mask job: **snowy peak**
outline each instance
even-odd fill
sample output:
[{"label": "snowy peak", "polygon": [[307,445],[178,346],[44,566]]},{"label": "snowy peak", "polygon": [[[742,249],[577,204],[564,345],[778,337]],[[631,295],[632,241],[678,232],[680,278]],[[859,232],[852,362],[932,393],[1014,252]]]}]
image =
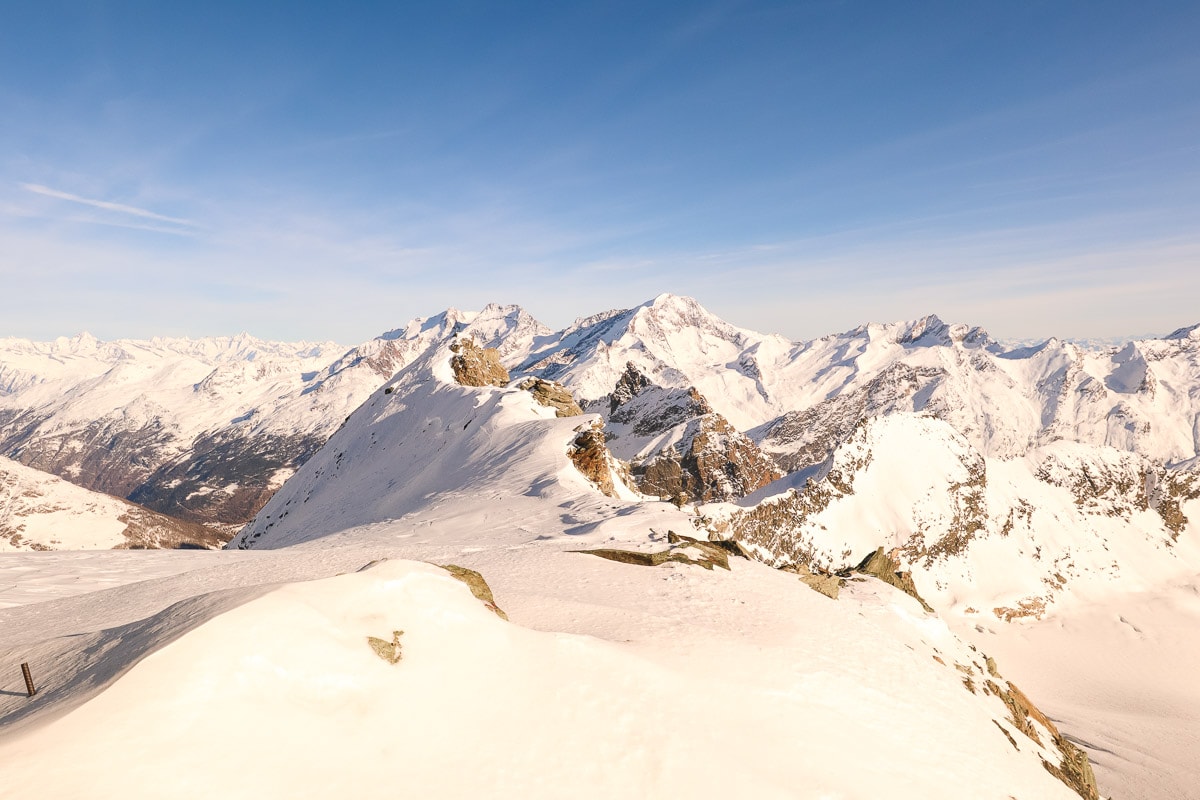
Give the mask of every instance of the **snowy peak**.
[{"label": "snowy peak", "polygon": [[402,517],[443,505],[450,509],[482,492],[507,497],[527,497],[532,504],[548,497],[567,504],[602,499],[591,472],[572,462],[586,461],[603,468],[605,492],[614,496],[635,497],[612,472],[602,434],[593,436],[595,417],[572,415],[536,396],[536,381],[503,387],[490,380],[461,382],[454,361],[468,351],[498,367],[496,351],[476,345],[467,328],[454,339],[436,344],[402,370],[381,390],[375,391],[317,453],[279,490],[229,546],[241,549],[279,547],[330,535],[348,528]]},{"label": "snowy peak", "polygon": [[608,312],[579,320],[561,333],[538,344],[528,357],[516,365],[514,372],[553,380],[569,385],[582,402],[594,401],[609,394],[630,363],[659,386],[675,389],[697,388],[736,428],[743,429],[780,413],[763,381],[757,360],[766,357],[773,359],[793,346],[781,337],[757,335],[737,328],[717,318],[691,298],[663,295],[630,310]]},{"label": "snowy peak", "polygon": [[1162,338],[1166,340],[1181,340],[1200,341],[1200,323],[1189,327],[1181,328]]},{"label": "snowy peak", "polygon": [[931,341],[926,343],[949,344],[952,340],[949,334],[951,329],[939,318],[935,315],[929,315],[911,322],[897,324],[894,341],[899,344],[914,344],[928,337]]},{"label": "snowy peak", "polygon": [[377,338],[387,340],[442,341],[463,333],[470,333],[481,346],[497,348],[507,345],[510,351],[526,346],[536,337],[549,335],[552,331],[534,318],[519,305],[503,305],[491,303],[478,312],[466,312],[452,307],[432,317],[419,317],[411,321],[404,327],[383,334]]},{"label": "snowy peak", "polygon": [[692,298],[663,294],[633,310],[628,329],[630,333],[656,342],[667,342],[682,336],[706,335],[720,339],[739,347],[744,347],[748,340],[746,333],[713,315]]}]

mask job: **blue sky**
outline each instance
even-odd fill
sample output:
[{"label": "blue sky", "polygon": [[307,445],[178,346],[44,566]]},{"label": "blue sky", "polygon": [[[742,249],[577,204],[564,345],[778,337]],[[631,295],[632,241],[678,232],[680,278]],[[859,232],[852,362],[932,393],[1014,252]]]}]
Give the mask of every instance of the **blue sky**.
[{"label": "blue sky", "polygon": [[629,307],[664,291],[691,295],[735,324],[804,339],[874,320],[906,319],[933,312],[1011,337],[1098,336],[1171,331],[1200,317],[1200,3],[988,0],[932,2],[276,3],[42,2],[0,3],[0,335],[49,338],[86,329],[103,338],[234,333],[357,342],[449,305],[475,309],[490,301],[520,303],[552,327],[609,307]]}]

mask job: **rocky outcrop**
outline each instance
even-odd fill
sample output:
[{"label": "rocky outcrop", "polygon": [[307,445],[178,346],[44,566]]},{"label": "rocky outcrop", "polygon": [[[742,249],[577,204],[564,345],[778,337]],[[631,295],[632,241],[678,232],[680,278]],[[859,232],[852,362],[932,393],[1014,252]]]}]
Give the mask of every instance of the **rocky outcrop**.
[{"label": "rocky outcrop", "polygon": [[458,565],[448,564],[450,565],[437,565],[448,572],[451,576],[465,584],[476,598],[480,600],[486,607],[502,619],[508,620],[506,613],[497,606],[492,591],[481,573]]},{"label": "rocky outcrop", "polygon": [[1136,454],[1107,448],[1102,450],[1076,445],[1063,444],[1050,452],[1039,465],[1036,474],[1038,479],[1048,484],[1068,489],[1074,497],[1076,504],[1083,513],[1128,519],[1136,512],[1152,510],[1159,515],[1174,541],[1189,523],[1181,507],[1188,501],[1200,498],[1200,473],[1183,469],[1169,469]]},{"label": "rocky outcrop", "polygon": [[630,463],[633,477],[642,493],[677,502],[704,502],[742,497],[782,475],[774,463],[748,438],[740,433],[722,416],[716,413],[696,388],[667,388],[656,384],[630,361],[608,395],[588,403],[584,410],[601,414],[605,419],[609,449]]},{"label": "rocky outcrop", "polygon": [[611,497],[617,496],[612,473],[613,459],[607,449],[602,425],[597,423],[580,431],[567,450],[567,454],[577,470],[604,494]]},{"label": "rocky outcrop", "polygon": [[[871,463],[871,450],[844,448],[833,460],[821,480],[810,480],[799,490],[792,490],[745,509],[739,509],[727,518],[710,522],[708,528],[714,536],[739,540],[757,547],[761,553],[773,555],[762,559],[776,565],[801,564],[829,569],[839,563],[844,564],[851,551],[834,553],[823,548],[813,528],[814,519],[838,499],[854,494],[855,477]],[[861,437],[868,426],[865,420],[855,432]]]},{"label": "rocky outcrop", "polygon": [[713,412],[688,423],[682,441],[650,459],[630,465],[641,492],[665,498],[697,502],[723,501],[742,497],[781,477],[783,473],[758,448],[752,441],[736,431],[723,417]]},{"label": "rocky outcrop", "polygon": [[536,378],[526,378],[517,384],[517,388],[530,392],[541,405],[553,408],[558,418],[583,415],[583,411],[572,395],[569,389],[555,382]]},{"label": "rocky outcrop", "polygon": [[901,571],[899,562],[885,553],[883,548],[879,547],[876,551],[862,560],[853,571],[874,577],[899,589],[918,601],[925,611],[934,613],[933,608],[929,606],[917,591],[911,572]]},{"label": "rocky outcrop", "polygon": [[[1022,733],[1036,744],[1045,745],[1037,731],[1039,726],[1049,734],[1050,741],[1062,757],[1057,764],[1043,758],[1042,763],[1045,769],[1086,800],[1099,800],[1100,795],[1092,767],[1085,752],[1063,736],[1054,723],[1030,701],[1028,697],[1009,681],[1005,681],[1003,687],[991,680],[987,680],[984,686],[1003,701],[1010,713],[1010,722]],[[1004,680],[992,669],[993,675],[999,680]]]},{"label": "rocky outcrop", "polygon": [[[979,536],[986,533],[989,519],[986,499],[987,477],[985,461],[978,453],[971,451],[963,461],[967,474],[965,480],[949,482],[946,495],[952,510],[952,516],[943,522],[938,531],[916,530],[903,545],[902,552],[909,563],[921,563],[926,567],[931,567],[939,560],[964,554],[971,543]],[[932,542],[928,541],[929,536],[935,533],[937,537]]]},{"label": "rocky outcrop", "polygon": [[656,384],[632,363],[628,363],[609,395],[585,404],[585,411],[602,414],[608,427],[609,437],[625,458],[644,457],[649,453],[643,450],[652,438],[669,433],[673,429],[714,410],[695,388],[667,388]]},{"label": "rocky outcrop", "polygon": [[1002,677],[993,658],[981,653],[972,646],[965,664],[958,661],[949,663],[939,655],[933,655],[934,660],[957,673],[965,689],[973,694],[993,698],[997,705],[993,722],[1015,750],[1032,750],[1048,772],[1085,800],[1099,800],[1099,793],[1093,771],[1085,752],[1068,740],[1050,719],[1016,686]]},{"label": "rocky outcrop", "polygon": [[800,581],[813,590],[825,596],[837,600],[840,589],[845,580],[839,576],[823,571],[814,571],[805,564],[790,564],[780,568],[780,569],[797,575]]},{"label": "rocky outcrop", "polygon": [[647,552],[608,548],[570,551],[593,555],[610,560],[628,564],[653,567],[668,563],[678,563],[696,565],[708,570],[718,567],[729,571],[729,557],[731,550],[721,542],[704,541],[668,532],[668,549],[654,552]]},{"label": "rocky outcrop", "polygon": [[945,370],[929,367],[914,367],[900,362],[886,369],[862,386],[827,399],[803,410],[791,411],[747,433],[788,473],[821,463],[831,456],[836,448],[868,419],[899,411],[920,410],[925,407],[925,398],[946,376]]},{"label": "rocky outcrop", "polygon": [[1188,501],[1200,498],[1200,474],[1175,470],[1163,470],[1161,474],[1151,473],[1156,480],[1148,480],[1150,505],[1163,520],[1165,526],[1171,533],[1172,540],[1177,540],[1180,534],[1188,524],[1189,520],[1182,510],[1182,505]]},{"label": "rocky outcrop", "polygon": [[404,630],[395,630],[390,641],[378,637],[368,636],[367,641],[368,645],[377,656],[388,663],[394,665],[402,661],[402,646],[399,638],[404,634]]},{"label": "rocky outcrop", "polygon": [[479,347],[471,337],[460,337],[450,344],[450,349],[454,354],[451,359],[451,367],[456,380],[462,385],[478,387],[489,386],[507,386],[509,382],[509,374],[500,361],[499,353],[496,349]]}]

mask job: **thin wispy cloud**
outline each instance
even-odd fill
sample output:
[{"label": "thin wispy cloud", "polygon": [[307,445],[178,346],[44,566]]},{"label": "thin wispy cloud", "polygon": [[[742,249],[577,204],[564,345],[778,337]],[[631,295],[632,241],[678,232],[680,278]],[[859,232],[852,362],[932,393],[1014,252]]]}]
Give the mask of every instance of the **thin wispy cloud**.
[{"label": "thin wispy cloud", "polygon": [[37,184],[24,183],[20,186],[27,191],[40,195],[117,213],[129,215],[141,218],[188,227],[198,227],[198,224],[190,220],[161,214],[145,209],[124,204],[84,197]]}]

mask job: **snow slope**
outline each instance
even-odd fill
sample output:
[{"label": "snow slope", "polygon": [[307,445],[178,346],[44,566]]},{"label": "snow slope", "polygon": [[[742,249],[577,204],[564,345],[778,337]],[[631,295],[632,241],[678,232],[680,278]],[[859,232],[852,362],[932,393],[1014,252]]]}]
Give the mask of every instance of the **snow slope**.
[{"label": "snow slope", "polygon": [[348,351],[336,344],[266,342],[243,335],[230,339],[123,341],[103,343],[85,334],[44,344],[11,339],[0,340],[0,452],[93,489],[120,496],[173,515],[225,526],[230,533],[243,525],[298,466],[315,451],[367,395],[434,344],[465,328],[484,341],[514,348],[546,331],[517,307],[490,306],[482,312],[448,311],[385,334]]},{"label": "snow slope", "polygon": [[[438,347],[411,365],[361,407],[273,498],[237,541],[257,549],[216,553],[210,565],[85,595],[0,610],[0,660],[30,660],[45,689],[34,700],[0,692],[0,797],[65,797],[103,793],[125,797],[321,797],[400,792],[417,796],[934,798],[1077,797],[1042,765],[1062,758],[1046,723],[1013,712],[998,692],[1007,685],[978,653],[906,595],[876,580],[849,582],[837,602],[812,591],[788,573],[734,557],[728,571],[672,562],[654,568],[610,561],[577,550],[598,547],[662,550],[666,530],[693,531],[693,518],[668,504],[619,500],[601,495],[573,466],[565,451],[586,417],[558,418],[521,389],[452,384],[448,348]],[[511,621],[505,622],[437,563],[478,569]],[[390,641],[399,630],[400,662],[378,658],[367,637]],[[214,742],[230,742],[225,758],[197,759]],[[136,554],[94,554],[96,561]]]},{"label": "snow slope", "polygon": [[152,512],[127,501],[83,489],[54,476],[32,469],[0,456],[0,551],[61,549],[80,550],[120,547],[177,547],[184,545],[215,547],[223,542],[218,532]]},{"label": "snow slope", "polygon": [[1200,687],[1193,678],[1200,654],[1200,572],[1166,581],[1148,590],[1111,595],[1099,602],[1064,613],[1051,612],[1042,620],[1021,625],[983,625],[976,619],[951,619],[953,627],[999,660],[1041,704],[1047,713],[1087,747],[1101,788],[1124,800],[1194,800],[1200,780]]},{"label": "snow slope", "polygon": [[851,567],[878,546],[894,553],[903,568],[911,570],[926,600],[941,610],[979,615],[991,620],[1041,616],[1052,604],[1085,604],[1113,593],[1146,591],[1200,567],[1200,474],[1166,469],[1127,451],[1060,441],[1033,450],[1021,459],[986,458],[946,422],[929,415],[897,413],[862,423],[825,464],[797,488],[788,479],[743,501],[743,505],[717,504],[703,507],[714,533],[754,545],[768,563],[804,562],[835,570]]}]

